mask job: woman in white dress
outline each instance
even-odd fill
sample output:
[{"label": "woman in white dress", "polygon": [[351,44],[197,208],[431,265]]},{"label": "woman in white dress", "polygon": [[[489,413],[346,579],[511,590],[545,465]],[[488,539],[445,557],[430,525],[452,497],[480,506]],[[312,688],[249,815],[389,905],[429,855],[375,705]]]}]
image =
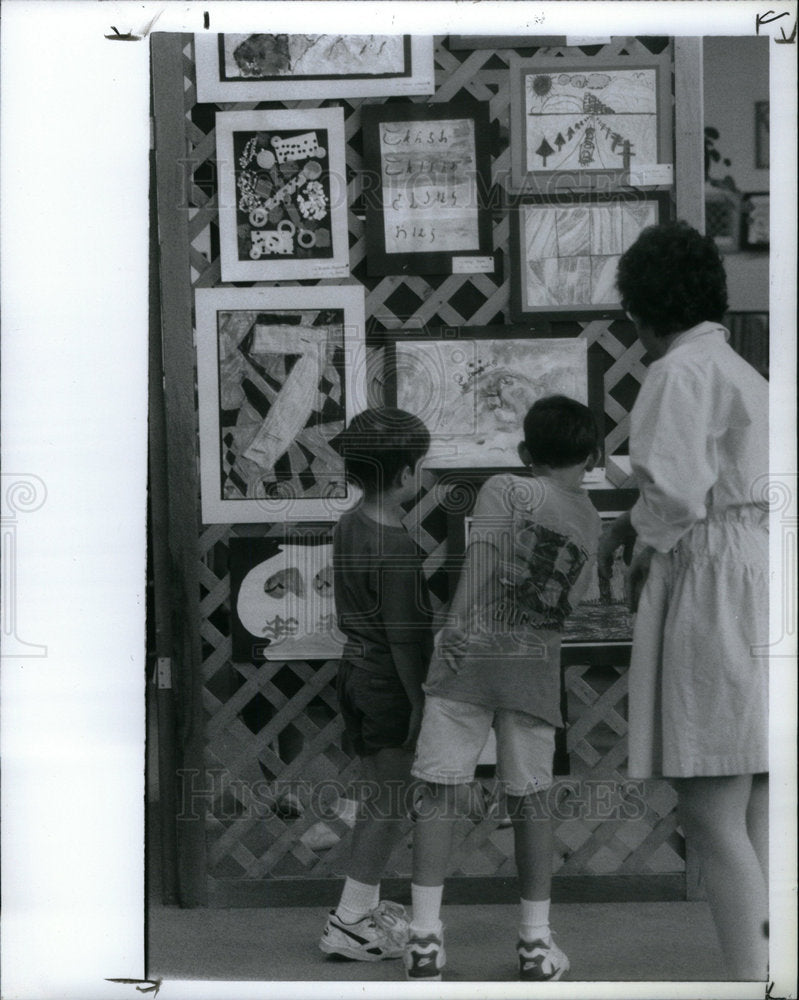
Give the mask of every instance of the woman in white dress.
[{"label": "woman in white dress", "polygon": [[726,276],[715,243],[681,222],[647,228],[620,260],[617,279],[622,303],[652,361],[631,415],[629,456],[641,495],[632,509],[613,524],[600,546],[600,573],[609,574],[614,550],[637,539],[629,577],[632,605],[637,608],[629,682],[629,774],[635,778],[666,777],[674,781],[683,833],[698,856],[707,896],[730,975],[735,980],[763,979],[767,972],[767,861],[768,541],[765,497],[768,465],[768,396],[766,380],[727,345],[728,332],[719,324],[727,308]]}]

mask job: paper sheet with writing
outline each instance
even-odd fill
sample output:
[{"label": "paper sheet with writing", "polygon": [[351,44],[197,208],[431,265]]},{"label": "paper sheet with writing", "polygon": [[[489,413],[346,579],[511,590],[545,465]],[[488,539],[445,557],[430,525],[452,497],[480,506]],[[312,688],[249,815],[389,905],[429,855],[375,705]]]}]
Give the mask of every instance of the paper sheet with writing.
[{"label": "paper sheet with writing", "polygon": [[479,246],[474,123],[469,118],[423,122],[381,122],[379,134],[384,211],[386,253],[428,252],[447,251],[452,252],[476,250]]}]

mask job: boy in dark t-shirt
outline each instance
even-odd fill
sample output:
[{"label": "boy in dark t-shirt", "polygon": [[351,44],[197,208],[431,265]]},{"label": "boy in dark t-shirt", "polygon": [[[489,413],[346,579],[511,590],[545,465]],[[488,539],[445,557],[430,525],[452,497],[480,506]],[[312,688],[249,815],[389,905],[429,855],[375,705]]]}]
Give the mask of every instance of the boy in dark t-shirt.
[{"label": "boy in dark t-shirt", "polygon": [[448,614],[459,623],[439,632],[428,678],[423,720],[412,774],[426,783],[414,832],[413,917],[404,961],[408,980],[440,980],[445,961],[440,909],[455,817],[469,806],[465,794],[491,727],[496,731],[498,776],[503,786],[514,831],[515,858],[519,876],[521,909],[517,949],[520,979],[530,981],[558,980],[569,968],[568,959],[550,937],[549,916],[553,840],[546,793],[551,786],[555,727],[560,725],[560,637],[564,622],[584,594],[595,560],[601,520],[580,483],[599,458],[597,429],[589,408],[564,396],[551,396],[535,402],[526,415],[519,454],[531,474],[491,476],[477,496],[465,563]]},{"label": "boy in dark t-shirt", "polygon": [[403,906],[380,899],[380,878],[402,832],[411,780],[410,767],[422,716],[424,682],[432,649],[432,614],[418,550],[402,524],[403,504],[418,492],[418,464],[429,449],[430,435],[419,418],[396,408],[368,409],[354,418],[338,443],[346,459],[348,478],[363,489],[363,499],[356,509],[342,516],[333,533],[333,556],[335,597],[340,627],[346,637],[337,682],[338,699],[345,726],[345,740],[361,760],[362,779],[369,784],[368,804],[362,804],[354,829],[347,875],[339,904],[330,914],[319,944],[323,952],[365,961],[401,957],[409,927]]}]

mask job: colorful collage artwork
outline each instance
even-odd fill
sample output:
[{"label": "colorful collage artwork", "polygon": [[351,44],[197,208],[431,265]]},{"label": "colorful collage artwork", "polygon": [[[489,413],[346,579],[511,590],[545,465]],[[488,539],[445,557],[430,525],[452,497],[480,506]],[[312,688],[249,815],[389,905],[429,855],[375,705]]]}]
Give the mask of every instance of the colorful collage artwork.
[{"label": "colorful collage artwork", "polygon": [[363,331],[362,290],[318,287],[309,289],[205,290],[198,294],[198,373],[201,389],[201,464],[203,480],[203,515],[206,522],[306,520],[339,514],[353,502],[352,491],[345,482],[343,460],[329,442],[344,429],[347,418],[364,407],[354,383],[363,366],[355,344],[344,336],[350,320],[341,300],[360,299],[361,307],[354,330]]},{"label": "colorful collage artwork", "polygon": [[644,228],[659,221],[657,201],[641,199],[564,205],[520,204],[521,313],[572,307],[586,309],[619,308],[618,293],[615,287],[616,272],[620,256],[635,240]]},{"label": "colorful collage artwork", "polygon": [[542,396],[561,393],[588,404],[588,353],[585,339],[564,339],[511,340],[408,341],[396,343],[397,405],[419,416],[429,428],[433,441],[425,465],[436,468],[490,467],[521,466],[517,451],[519,429],[529,406]]},{"label": "colorful collage artwork", "polygon": [[292,112],[286,111],[218,114],[216,130],[219,162],[230,166],[220,177],[220,219],[223,280],[339,277],[348,274],[348,240],[346,220],[345,177],[343,142],[343,111],[339,108]]},{"label": "colorful collage artwork", "polygon": [[625,158],[634,155],[638,164],[658,163],[657,132],[657,70],[647,68],[626,69],[608,68],[589,71],[531,72],[525,76],[524,109],[528,120],[525,165],[528,171],[542,170],[611,169],[625,167]]}]

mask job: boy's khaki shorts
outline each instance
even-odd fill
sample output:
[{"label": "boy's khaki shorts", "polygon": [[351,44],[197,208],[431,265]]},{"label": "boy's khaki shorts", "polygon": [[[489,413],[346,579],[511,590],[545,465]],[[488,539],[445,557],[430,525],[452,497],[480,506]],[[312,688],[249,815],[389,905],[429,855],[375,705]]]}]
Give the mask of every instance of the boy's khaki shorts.
[{"label": "boy's khaki shorts", "polygon": [[413,776],[433,783],[451,785],[468,783],[473,780],[477,763],[493,724],[497,742],[497,775],[509,795],[520,796],[545,790],[551,786],[555,728],[542,720],[525,713],[507,709],[493,710],[481,706],[428,695],[425,703],[424,714],[412,771]]}]

